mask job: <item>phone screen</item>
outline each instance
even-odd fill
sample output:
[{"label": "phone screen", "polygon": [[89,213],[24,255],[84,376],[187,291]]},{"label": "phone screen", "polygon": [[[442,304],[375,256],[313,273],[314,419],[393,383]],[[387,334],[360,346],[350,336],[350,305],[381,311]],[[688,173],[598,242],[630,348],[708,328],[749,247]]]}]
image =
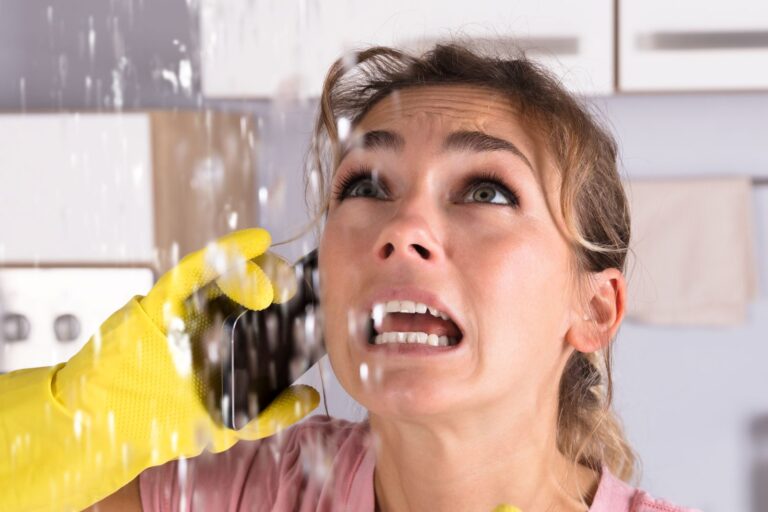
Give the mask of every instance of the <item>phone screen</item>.
[{"label": "phone screen", "polygon": [[218,416],[222,424],[230,428],[239,429],[258,416],[281,392],[287,388],[325,354],[322,336],[322,316],[319,304],[319,282],[316,249],[293,265],[298,286],[295,295],[289,300],[281,304],[273,304],[260,312],[240,308],[227,314],[221,325],[220,353],[221,366],[211,388],[215,393],[213,403],[218,404],[212,412]]}]

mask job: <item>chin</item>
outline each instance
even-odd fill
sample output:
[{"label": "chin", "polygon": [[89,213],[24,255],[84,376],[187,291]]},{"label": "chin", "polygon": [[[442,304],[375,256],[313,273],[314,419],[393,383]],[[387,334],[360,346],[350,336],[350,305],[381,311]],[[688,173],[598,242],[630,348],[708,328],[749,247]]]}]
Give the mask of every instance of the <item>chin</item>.
[{"label": "chin", "polygon": [[378,382],[356,383],[359,387],[352,395],[357,401],[372,413],[383,417],[398,418],[416,418],[422,416],[433,416],[447,412],[456,406],[455,400],[456,396],[447,386],[433,382],[425,382],[425,378],[419,378],[412,375],[388,375],[384,374]]}]

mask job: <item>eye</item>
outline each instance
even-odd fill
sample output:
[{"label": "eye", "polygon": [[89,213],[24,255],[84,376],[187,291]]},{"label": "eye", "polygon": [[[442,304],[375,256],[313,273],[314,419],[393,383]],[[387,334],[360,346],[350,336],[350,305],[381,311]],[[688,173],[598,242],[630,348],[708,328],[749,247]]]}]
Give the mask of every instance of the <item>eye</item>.
[{"label": "eye", "polygon": [[376,178],[370,170],[366,169],[359,169],[343,177],[338,184],[334,193],[335,198],[339,201],[349,198],[362,198],[387,199],[388,193],[384,184]]},{"label": "eye", "polygon": [[506,205],[515,207],[519,206],[519,201],[517,195],[512,191],[498,178],[492,175],[482,175],[471,178],[469,184],[466,188],[467,191],[463,197],[463,201],[471,203],[482,203],[502,205]]}]

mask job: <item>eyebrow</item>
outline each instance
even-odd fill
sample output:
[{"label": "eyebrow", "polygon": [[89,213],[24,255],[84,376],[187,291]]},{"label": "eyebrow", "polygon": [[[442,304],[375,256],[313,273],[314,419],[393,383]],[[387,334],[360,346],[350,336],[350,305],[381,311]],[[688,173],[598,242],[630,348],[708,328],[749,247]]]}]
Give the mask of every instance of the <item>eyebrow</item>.
[{"label": "eyebrow", "polygon": [[458,131],[450,134],[445,140],[442,148],[447,151],[467,151],[471,152],[504,151],[509,152],[522,159],[527,166],[533,171],[533,167],[531,163],[522,151],[513,143],[504,139],[498,138],[479,131]]},{"label": "eyebrow", "polygon": [[405,145],[405,139],[400,135],[394,132],[383,130],[368,131],[357,137],[352,137],[350,141],[344,145],[340,158],[340,162],[352,149],[358,148],[366,150],[388,150],[398,152],[402,151]]},{"label": "eyebrow", "polygon": [[[498,138],[479,131],[458,131],[452,133],[444,140],[443,151],[487,152],[492,151],[504,151],[512,153],[519,158],[533,171],[532,164],[522,151],[513,143],[504,139]],[[343,148],[340,160],[344,158],[349,151],[355,148],[360,148],[366,150],[386,150],[398,152],[403,150],[405,143],[405,139],[397,133],[385,130],[372,130],[364,133],[360,136],[354,138],[347,144]]]}]

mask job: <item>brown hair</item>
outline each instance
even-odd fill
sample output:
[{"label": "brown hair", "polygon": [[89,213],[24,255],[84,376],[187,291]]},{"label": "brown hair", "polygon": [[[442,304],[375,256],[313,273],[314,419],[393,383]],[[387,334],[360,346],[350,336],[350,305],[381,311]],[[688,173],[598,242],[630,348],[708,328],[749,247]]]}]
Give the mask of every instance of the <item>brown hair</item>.
[{"label": "brown hair", "polygon": [[[547,145],[560,178],[560,207],[566,230],[563,234],[572,246],[572,275],[577,279],[608,268],[624,269],[630,238],[630,220],[627,200],[617,168],[617,146],[611,135],[599,125],[587,109],[546,71],[516,50],[515,58],[507,58],[480,53],[469,49],[469,43],[439,44],[417,57],[392,48],[374,47],[340,58],[330,69],[324,85],[310,156],[306,185],[323,201],[314,205],[320,214],[326,211],[330,194],[328,189],[331,177],[339,163],[340,146],[337,123],[343,117],[353,128],[377,101],[400,89],[431,85],[462,84],[490,88],[505,95],[519,111],[521,116]],[[605,464],[613,474],[626,481],[636,478],[637,459],[612,408],[611,343],[594,353],[574,352],[564,368],[559,390],[558,449],[573,462],[598,470]],[[546,191],[545,180],[538,176],[539,185]],[[554,207],[546,201],[551,214]]]}]

